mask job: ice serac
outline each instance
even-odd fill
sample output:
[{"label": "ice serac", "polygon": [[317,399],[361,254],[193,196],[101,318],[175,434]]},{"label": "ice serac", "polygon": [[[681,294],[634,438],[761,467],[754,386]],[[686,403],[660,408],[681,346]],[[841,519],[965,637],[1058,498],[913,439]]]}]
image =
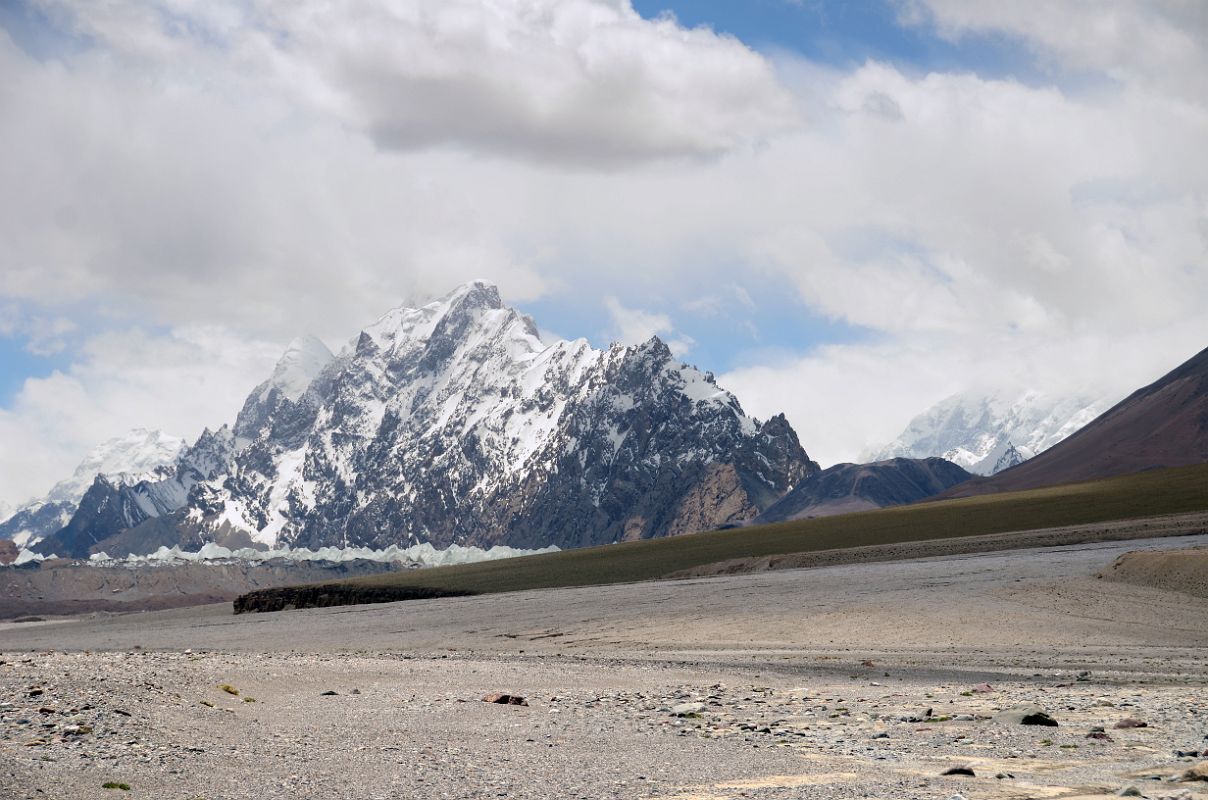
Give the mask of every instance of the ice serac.
[{"label": "ice serac", "polygon": [[[244,531],[257,546],[388,548],[413,544],[535,547],[571,547],[684,533],[752,519],[817,469],[782,415],[761,423],[747,416],[734,396],[717,385],[711,375],[678,362],[657,337],[640,345],[596,350],[583,340],[542,343],[532,319],[503,303],[495,286],[477,280],[426,306],[395,308],[354,336],[336,357],[304,359],[286,354],[289,367],[306,362],[306,380],[278,381],[279,372],[252,392],[233,425],[228,465],[189,488],[187,503],[175,515],[191,537]],[[156,541],[164,545],[163,524],[156,522]]]},{"label": "ice serac", "polygon": [[989,475],[1016,465],[1048,449],[1085,426],[1110,405],[1110,399],[1085,396],[1061,397],[1034,391],[1015,392],[996,390],[953,395],[913,419],[896,441],[865,455],[871,461],[900,457],[913,458],[942,457],[978,475]]}]

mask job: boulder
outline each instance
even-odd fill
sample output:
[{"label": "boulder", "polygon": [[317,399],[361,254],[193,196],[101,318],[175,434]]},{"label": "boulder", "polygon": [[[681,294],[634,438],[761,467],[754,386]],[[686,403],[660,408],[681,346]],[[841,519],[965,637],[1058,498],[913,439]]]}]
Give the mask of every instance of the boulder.
[{"label": "boulder", "polygon": [[505,705],[528,706],[526,699],[520,696],[503,693],[492,693],[483,697],[482,701],[488,703]]},{"label": "boulder", "polygon": [[1002,724],[1059,727],[1058,722],[1042,709],[1035,707],[1022,707],[1001,712],[994,717],[995,721]]}]

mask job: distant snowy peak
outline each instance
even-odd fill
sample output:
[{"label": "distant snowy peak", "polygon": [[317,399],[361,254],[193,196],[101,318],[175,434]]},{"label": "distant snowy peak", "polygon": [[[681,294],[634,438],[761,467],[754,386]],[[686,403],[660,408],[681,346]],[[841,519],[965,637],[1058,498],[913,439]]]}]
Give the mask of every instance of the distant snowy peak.
[{"label": "distant snowy peak", "polygon": [[44,502],[63,503],[78,503],[99,474],[116,483],[134,483],[155,477],[158,471],[173,464],[186,446],[185,440],[159,431],[138,428],[123,436],[112,439],[92,449],[76,469],[71,477],[55,485]]},{"label": "distant snowy peak", "polygon": [[917,458],[941,456],[976,474],[989,475],[1023,462],[1063,440],[1097,417],[1111,405],[1111,401],[1087,396],[1057,397],[1031,390],[1025,392],[983,391],[955,395],[942,401],[913,419],[895,442],[868,454],[876,460],[898,457]]},{"label": "distant snowy peak", "polygon": [[156,430],[136,429],[123,436],[112,439],[92,449],[77,467],[72,476],[56,484],[45,497],[30,500],[14,510],[0,515],[0,538],[12,539],[20,546],[32,545],[55,533],[69,522],[84,496],[99,477],[114,486],[131,486],[150,481],[160,481],[172,474],[175,465],[187,449],[185,440]]},{"label": "distant snowy peak", "polygon": [[271,388],[275,388],[291,401],[297,401],[305,392],[312,382],[332,360],[334,356],[324,343],[312,336],[302,336],[292,341],[276,365],[273,373],[262,392],[267,392]]}]

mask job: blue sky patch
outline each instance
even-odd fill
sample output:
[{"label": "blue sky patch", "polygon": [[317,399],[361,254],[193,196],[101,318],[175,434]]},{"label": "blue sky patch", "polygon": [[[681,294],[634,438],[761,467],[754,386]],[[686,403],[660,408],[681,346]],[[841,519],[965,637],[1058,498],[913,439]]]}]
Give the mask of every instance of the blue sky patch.
[{"label": "blue sky patch", "polygon": [[70,362],[65,352],[49,356],[33,355],[27,348],[27,343],[24,338],[11,336],[0,336],[0,407],[9,407],[27,379],[47,377],[57,370],[64,371]]},{"label": "blue sky patch", "polygon": [[865,2],[793,0],[634,0],[633,6],[642,16],[650,19],[669,12],[685,27],[706,27],[736,37],[750,47],[763,52],[786,50],[816,62],[842,68],[852,68],[870,60],[890,62],[911,71],[973,72],[988,78],[1012,77],[1029,84],[1050,84],[1054,78],[1040,69],[1018,39],[1000,34],[965,33],[956,41],[948,41],[937,36],[931,26],[902,24],[896,3],[885,0],[869,0]]}]

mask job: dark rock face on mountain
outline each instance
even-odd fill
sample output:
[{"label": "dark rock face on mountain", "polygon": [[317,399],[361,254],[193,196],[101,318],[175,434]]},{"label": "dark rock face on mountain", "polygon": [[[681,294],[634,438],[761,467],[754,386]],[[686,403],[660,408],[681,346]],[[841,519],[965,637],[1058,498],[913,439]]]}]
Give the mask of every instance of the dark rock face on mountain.
[{"label": "dark rock face on mountain", "polygon": [[972,481],[944,494],[953,497],[1019,490],[1098,479],[1156,468],[1183,466],[1208,462],[1208,353],[1206,349],[1152,384],[1137,391],[1056,446],[1019,465],[988,478]]},{"label": "dark rock face on mountain", "polygon": [[19,552],[15,544],[10,540],[4,539],[0,539],[0,565],[7,565],[12,563],[17,559]]},{"label": "dark rock face on mountain", "polygon": [[923,459],[898,458],[869,464],[839,464],[810,477],[759,517],[757,523],[776,522],[868,510],[916,502],[936,495],[973,477],[971,473],[957,465],[938,457]]},{"label": "dark rock face on mountain", "polygon": [[95,446],[84,458],[71,475],[56,483],[46,496],[31,500],[17,508],[11,516],[0,522],[0,539],[11,539],[18,548],[32,546],[57,532],[69,523],[84,496],[102,474],[110,484],[130,486],[146,481],[152,483],[160,481],[166,473],[163,468],[178,462],[185,444],[183,440],[160,431],[139,428]]},{"label": "dark rock face on mountain", "polygon": [[594,350],[584,340],[543,344],[531,319],[503,305],[494,286],[476,281],[421,309],[394,309],[364,331],[337,357],[314,339],[294,342],[270,379],[252,392],[234,424],[189,448],[164,480],[133,487],[95,486],[65,530],[43,544],[43,552],[105,549],[106,538],[141,525],[149,541],[164,542],[168,513],[183,538],[228,536],[242,530],[258,545],[387,547],[412,543],[572,547],[684,533],[753,519],[817,470],[782,415],[759,424],[708,374],[678,363],[657,337],[639,346]]},{"label": "dark rock face on mountain", "polygon": [[75,502],[63,501],[61,502],[40,502],[32,503],[20,509],[8,519],[0,523],[0,540],[11,540],[20,536],[22,541],[27,539],[35,541],[45,538],[64,526],[74,512],[76,506]]},{"label": "dark rock face on mountain", "polygon": [[[190,489],[199,483],[224,473],[229,467],[234,445],[232,434],[225,427],[216,432],[205,431],[193,446],[182,452],[175,464],[158,468],[131,484],[101,474],[96,477],[66,524],[30,549],[46,555],[81,558],[104,549],[101,545],[122,532],[137,528],[146,522],[179,511],[187,504]],[[151,552],[161,544],[172,545],[171,535],[154,547],[136,552]]]}]

